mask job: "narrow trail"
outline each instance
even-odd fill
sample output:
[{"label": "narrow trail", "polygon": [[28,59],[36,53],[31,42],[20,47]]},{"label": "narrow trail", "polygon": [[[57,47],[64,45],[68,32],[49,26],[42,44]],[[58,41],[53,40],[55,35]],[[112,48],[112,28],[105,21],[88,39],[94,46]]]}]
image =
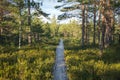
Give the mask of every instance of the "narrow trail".
[{"label": "narrow trail", "polygon": [[59,44],[57,47],[56,52],[56,56],[54,68],[54,74],[53,72],[54,79],[52,80],[68,80],[66,71],[66,67],[64,57],[64,48],[63,41],[61,38]]}]

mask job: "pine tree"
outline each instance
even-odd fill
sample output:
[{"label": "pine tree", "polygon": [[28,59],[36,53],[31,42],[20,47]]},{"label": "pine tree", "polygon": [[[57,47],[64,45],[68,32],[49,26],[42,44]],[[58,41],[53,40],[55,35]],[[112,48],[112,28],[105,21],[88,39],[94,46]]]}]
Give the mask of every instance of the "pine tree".
[{"label": "pine tree", "polygon": [[97,8],[96,4],[96,0],[93,1],[94,9],[93,13],[94,15],[93,21],[94,23],[94,27],[93,32],[94,30],[93,35],[93,43],[95,46],[96,40],[96,11],[97,13],[96,6]]}]

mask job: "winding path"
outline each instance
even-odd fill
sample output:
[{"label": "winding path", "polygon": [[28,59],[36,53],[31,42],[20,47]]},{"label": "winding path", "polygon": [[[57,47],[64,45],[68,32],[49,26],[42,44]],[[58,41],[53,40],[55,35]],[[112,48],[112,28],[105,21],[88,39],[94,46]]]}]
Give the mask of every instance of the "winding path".
[{"label": "winding path", "polygon": [[54,79],[52,80],[68,80],[66,71],[66,67],[64,57],[64,48],[63,41],[61,38],[59,44],[57,47],[56,52],[56,56],[54,68],[54,74],[53,72]]}]

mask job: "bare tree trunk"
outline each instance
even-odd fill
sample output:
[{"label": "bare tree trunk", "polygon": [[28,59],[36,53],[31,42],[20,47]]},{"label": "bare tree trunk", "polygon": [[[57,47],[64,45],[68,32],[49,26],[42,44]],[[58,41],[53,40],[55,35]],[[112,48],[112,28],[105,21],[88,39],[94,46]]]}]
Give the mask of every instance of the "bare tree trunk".
[{"label": "bare tree trunk", "polygon": [[[2,9],[0,9],[0,22],[4,21],[3,20],[3,13],[4,13]],[[4,34],[3,33],[3,28],[4,27],[0,26],[0,35]]]},{"label": "bare tree trunk", "polygon": [[110,2],[110,0],[109,0],[106,2],[106,6],[107,10],[106,10],[104,15],[106,19],[106,27],[105,38],[106,36],[105,41],[105,47],[107,47],[111,44],[112,40],[112,34],[113,30],[112,32],[114,18],[113,16],[113,12]]},{"label": "bare tree trunk", "polygon": [[113,16],[113,12],[112,7],[110,1],[110,0],[105,1],[107,0],[100,0],[100,2],[101,10],[100,10],[102,14],[102,29],[101,27],[102,31],[101,43],[101,47],[100,50],[101,48],[101,53],[103,53],[103,50],[105,46],[106,46],[106,47],[110,45],[112,39],[112,35],[113,21],[114,21]]},{"label": "bare tree trunk", "polygon": [[101,23],[100,25],[101,16],[101,12],[99,12],[99,16],[98,25],[98,43],[100,46],[100,36],[101,30],[100,29]]},{"label": "bare tree trunk", "polygon": [[[119,29],[120,27],[120,15],[119,13],[118,17]],[[120,32],[119,34],[119,39],[118,40],[120,45]]]},{"label": "bare tree trunk", "polygon": [[110,26],[110,35],[109,33],[110,36],[109,41],[109,45],[113,42],[112,39],[114,32],[114,19],[115,21],[114,16],[114,10],[110,9],[110,19],[111,17]]},{"label": "bare tree trunk", "polygon": [[85,4],[82,4],[82,47],[84,47],[84,42],[85,30]]},{"label": "bare tree trunk", "polygon": [[101,30],[102,32],[100,45],[100,52],[101,50],[100,56],[102,56],[105,44],[105,32],[106,28],[105,21],[105,17],[106,16],[102,15],[102,25]]},{"label": "bare tree trunk", "polygon": [[[31,35],[32,37],[31,30],[31,13],[30,6],[31,8],[30,1],[31,0],[28,0],[28,23],[30,30],[28,36],[28,43],[30,46],[32,42],[32,38]],[[30,41],[30,39],[31,39],[31,40]]]},{"label": "bare tree trunk", "polygon": [[22,25],[21,12],[21,6],[20,4],[19,10],[20,20],[19,33],[19,50],[21,48],[22,36]]},{"label": "bare tree trunk", "polygon": [[85,42],[87,46],[88,43],[88,6],[86,4],[86,8],[85,19]]},{"label": "bare tree trunk", "polygon": [[100,48],[101,52],[100,56],[102,56],[105,43],[104,40],[105,42],[105,25],[102,26],[102,30],[101,41]]},{"label": "bare tree trunk", "polygon": [[28,41],[29,45],[31,45],[32,39],[30,32],[28,35]]},{"label": "bare tree trunk", "polygon": [[87,41],[89,46],[90,42],[90,28],[88,26],[88,31],[87,40],[89,41]]},{"label": "bare tree trunk", "polygon": [[94,3],[94,17],[93,22],[94,22],[93,35],[93,43],[95,46],[96,40],[95,41],[96,34],[96,3]]}]

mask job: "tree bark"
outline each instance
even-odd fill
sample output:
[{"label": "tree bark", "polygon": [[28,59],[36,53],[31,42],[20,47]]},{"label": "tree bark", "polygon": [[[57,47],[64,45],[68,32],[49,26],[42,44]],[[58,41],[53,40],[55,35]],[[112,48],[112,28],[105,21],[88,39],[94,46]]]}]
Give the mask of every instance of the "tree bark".
[{"label": "tree bark", "polygon": [[93,22],[94,22],[93,35],[93,43],[95,46],[96,42],[95,38],[96,36],[96,3],[94,3],[94,17]]},{"label": "tree bark", "polygon": [[[31,29],[31,13],[30,6],[31,8],[30,1],[31,0],[28,0],[28,24],[30,29],[28,37],[28,43],[30,46],[32,42],[32,38]],[[31,40],[30,41],[30,39],[31,39]]]},{"label": "tree bark", "polygon": [[86,8],[85,11],[86,9],[85,18],[85,42],[87,46],[89,40],[88,39],[88,6],[86,4]]},{"label": "tree bark", "polygon": [[22,25],[21,12],[21,6],[20,4],[19,11],[20,20],[19,33],[19,50],[21,48],[22,36]]},{"label": "tree bark", "polygon": [[105,20],[105,16],[103,15],[104,13],[103,11],[102,16],[102,23],[101,32],[102,32],[100,45],[100,52],[101,50],[100,56],[102,56],[105,44],[105,33],[106,27]]},{"label": "tree bark", "polygon": [[99,12],[99,16],[98,25],[98,45],[100,45],[100,37],[101,33],[100,35],[101,31],[100,26],[101,26],[100,21],[101,23],[100,19],[101,21],[101,12]]},{"label": "tree bark", "polygon": [[[3,13],[4,13],[2,9],[0,7],[0,24],[3,20]],[[1,24],[0,29],[0,35],[4,34],[3,33],[3,26]]]},{"label": "tree bark", "polygon": [[112,34],[113,30],[112,32],[113,28],[112,30],[113,26],[113,20],[114,22],[113,12],[110,2],[110,0],[109,0],[106,2],[106,6],[107,10],[106,10],[104,15],[106,20],[106,27],[105,38],[106,36],[105,41],[105,47],[107,47],[111,44],[112,40]]},{"label": "tree bark", "polygon": [[32,39],[30,32],[28,35],[28,41],[29,45],[31,45]]},{"label": "tree bark", "polygon": [[101,8],[100,10],[102,15],[102,29],[101,27],[102,31],[101,43],[101,47],[100,50],[101,48],[101,53],[103,53],[104,46],[105,47],[106,47],[110,45],[112,38],[112,34],[113,22],[114,20],[112,7],[110,1],[110,0],[105,1],[107,0],[100,0],[100,4]]},{"label": "tree bark", "polygon": [[84,43],[85,31],[85,4],[82,4],[82,41],[81,39],[82,43],[82,47],[84,47]]}]

